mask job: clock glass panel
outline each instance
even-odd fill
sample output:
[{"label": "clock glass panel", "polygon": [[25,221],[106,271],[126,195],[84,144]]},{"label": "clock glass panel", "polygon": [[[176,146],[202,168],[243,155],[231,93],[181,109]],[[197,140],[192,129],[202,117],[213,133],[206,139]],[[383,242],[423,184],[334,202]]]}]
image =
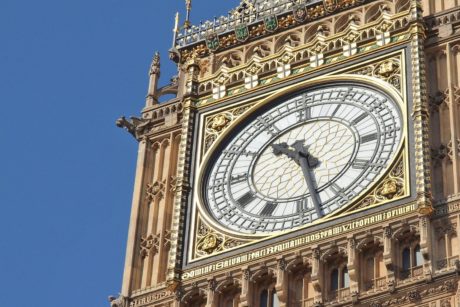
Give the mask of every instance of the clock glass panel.
[{"label": "clock glass panel", "polygon": [[370,188],[385,171],[395,156],[402,138],[402,119],[400,109],[390,97],[377,90],[359,84],[325,86],[304,91],[284,99],[278,100],[263,109],[255,112],[226,136],[205,167],[203,193],[205,205],[211,216],[225,227],[241,233],[260,234],[286,230],[311,223],[349,204],[365,191]]}]

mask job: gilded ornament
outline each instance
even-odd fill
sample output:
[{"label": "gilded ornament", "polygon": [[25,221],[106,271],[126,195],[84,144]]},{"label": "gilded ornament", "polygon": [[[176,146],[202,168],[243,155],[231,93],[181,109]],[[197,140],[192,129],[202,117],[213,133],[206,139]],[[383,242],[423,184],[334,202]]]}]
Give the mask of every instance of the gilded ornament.
[{"label": "gilded ornament", "polygon": [[224,127],[226,127],[230,120],[225,114],[218,114],[212,121],[211,128],[216,131],[220,132]]},{"label": "gilded ornament", "polygon": [[403,196],[406,192],[404,184],[404,164],[402,156],[398,157],[398,161],[385,178],[383,178],[383,181],[362,200],[353,208],[364,208],[382,203],[400,196]]},{"label": "gilded ornament", "polygon": [[396,181],[392,179],[389,179],[384,182],[381,192],[380,192],[381,194],[389,199],[393,198],[393,197],[398,191],[398,187]]},{"label": "gilded ornament", "polygon": [[248,241],[237,240],[222,234],[216,231],[212,228],[199,219],[197,232],[195,238],[196,245],[195,250],[195,257],[199,258],[214,254],[218,252],[230,249],[247,242]]},{"label": "gilded ornament", "polygon": [[244,106],[234,108],[212,116],[206,118],[206,123],[204,140],[205,146],[205,151],[207,151],[226,127],[250,108],[252,104]]},{"label": "gilded ornament", "polygon": [[391,60],[386,60],[388,61],[385,61],[377,67],[376,72],[376,74],[387,78],[388,77],[395,72],[398,67],[396,66],[395,62]]}]

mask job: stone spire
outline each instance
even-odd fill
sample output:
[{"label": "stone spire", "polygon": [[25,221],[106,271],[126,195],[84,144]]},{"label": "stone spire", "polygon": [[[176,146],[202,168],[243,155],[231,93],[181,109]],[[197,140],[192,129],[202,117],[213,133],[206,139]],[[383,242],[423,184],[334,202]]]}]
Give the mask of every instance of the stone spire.
[{"label": "stone spire", "polygon": [[157,88],[160,76],[160,55],[158,51],[154,53],[154,56],[150,67],[149,74],[149,85],[147,97],[146,102],[146,107],[148,107],[158,103],[157,90]]}]

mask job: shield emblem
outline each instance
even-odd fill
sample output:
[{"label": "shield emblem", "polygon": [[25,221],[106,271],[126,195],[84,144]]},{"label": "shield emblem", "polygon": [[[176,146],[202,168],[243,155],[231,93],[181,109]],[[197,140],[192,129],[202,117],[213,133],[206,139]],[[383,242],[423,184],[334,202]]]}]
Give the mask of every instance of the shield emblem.
[{"label": "shield emblem", "polygon": [[217,34],[215,33],[211,33],[207,35],[206,40],[206,44],[209,50],[210,49],[211,51],[215,51],[219,48],[220,44],[219,38]]},{"label": "shield emblem", "polygon": [[266,31],[271,32],[275,31],[278,27],[278,21],[276,16],[274,15],[269,15],[264,17],[264,24]]},{"label": "shield emblem", "polygon": [[307,20],[307,11],[305,7],[305,6],[301,5],[303,6],[297,6],[293,7],[292,11],[292,15],[294,15],[294,19],[299,22],[305,21],[306,18]]},{"label": "shield emblem", "polygon": [[241,42],[243,42],[247,40],[249,36],[249,32],[248,28],[246,24],[240,24],[235,26],[235,35],[237,40]]},{"label": "shield emblem", "polygon": [[337,7],[337,0],[323,0],[323,3],[326,11],[329,12],[333,12]]},{"label": "shield emblem", "polygon": [[295,6],[293,9],[293,15],[296,21],[301,22],[305,21],[307,17],[307,12],[305,6]]}]

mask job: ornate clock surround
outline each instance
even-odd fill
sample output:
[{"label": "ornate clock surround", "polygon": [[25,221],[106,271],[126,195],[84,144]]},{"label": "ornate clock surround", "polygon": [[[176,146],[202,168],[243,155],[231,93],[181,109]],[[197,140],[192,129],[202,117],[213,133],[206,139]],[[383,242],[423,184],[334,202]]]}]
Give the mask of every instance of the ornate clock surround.
[{"label": "ornate clock surround", "polygon": [[[354,218],[399,206],[404,203],[415,201],[415,181],[414,154],[409,150],[414,144],[412,126],[412,119],[409,114],[413,103],[407,98],[411,96],[410,80],[411,70],[404,63],[410,61],[409,46],[403,45],[385,51],[366,56],[359,61],[352,59],[337,66],[333,65],[306,75],[294,76],[281,84],[273,86],[273,90],[262,94],[255,90],[249,91],[246,95],[236,98],[231,98],[218,104],[214,103],[200,106],[197,110],[197,121],[194,126],[197,132],[194,142],[197,147],[195,153],[200,153],[192,156],[192,186],[199,186],[195,182],[200,182],[198,166],[206,156],[206,152],[214,150],[216,146],[206,144],[206,138],[210,131],[206,128],[210,123],[209,118],[217,118],[218,133],[215,133],[213,141],[220,140],[245,118],[254,109],[286,95],[291,95],[300,90],[335,82],[356,82],[362,85],[377,89],[390,96],[399,103],[403,113],[405,130],[401,148],[399,153],[392,162],[382,179],[390,173],[397,162],[402,161],[404,173],[403,179],[404,185],[404,190],[403,194],[391,199],[374,203],[364,207],[356,202],[344,209],[319,223],[299,227],[282,233],[265,236],[240,236],[230,233],[204,216],[198,209],[197,198],[197,190],[193,191],[187,216],[188,222],[186,232],[190,235],[185,239],[187,255],[184,259],[184,269],[191,268],[213,261],[237,254],[241,252],[272,244],[273,240],[282,240],[329,227],[337,222],[337,218],[341,218],[339,222],[345,222]],[[400,79],[399,88],[390,82],[387,74],[379,75],[375,73],[381,65],[389,62],[400,63],[396,69]],[[197,246],[210,239],[207,251],[197,252]],[[366,194],[361,195],[358,199],[362,200],[377,189],[379,184],[375,184]],[[231,118],[222,117],[218,118],[222,114],[232,114]]]}]

